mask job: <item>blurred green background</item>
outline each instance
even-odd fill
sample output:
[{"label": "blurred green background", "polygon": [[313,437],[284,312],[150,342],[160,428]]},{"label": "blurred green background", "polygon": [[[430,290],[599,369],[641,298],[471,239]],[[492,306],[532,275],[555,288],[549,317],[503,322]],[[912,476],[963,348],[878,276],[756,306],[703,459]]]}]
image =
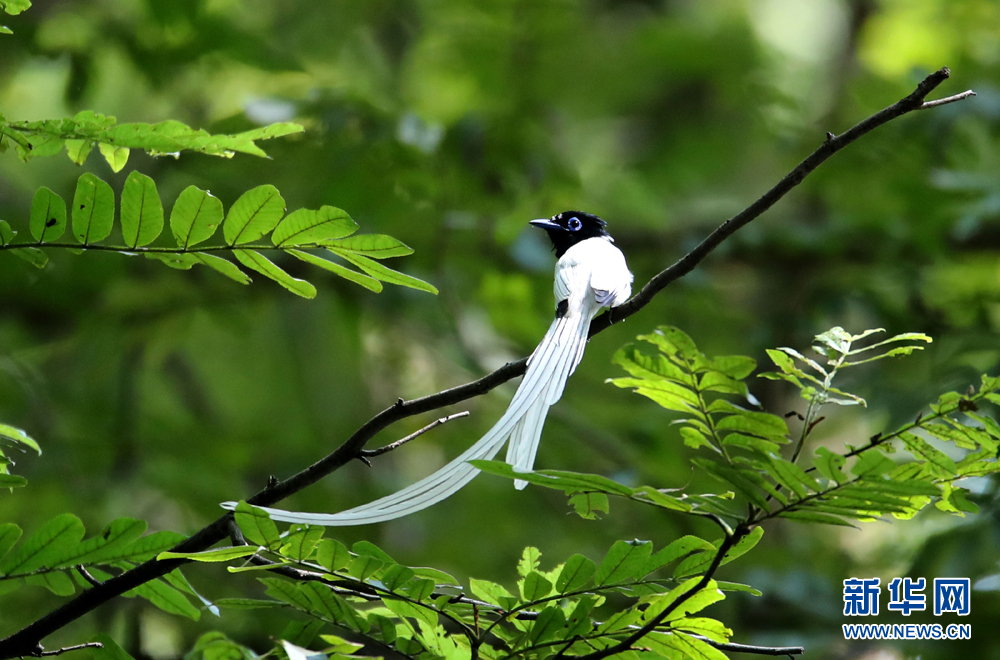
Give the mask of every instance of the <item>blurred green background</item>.
[{"label": "blurred green background", "polygon": [[[0,40],[0,111],[10,120],[63,117],[87,108],[128,121],[178,120],[215,132],[232,132],[275,121],[300,120],[307,133],[262,144],[273,159],[134,156],[117,176],[95,152],[84,166],[119,188],[132,168],[154,177],[167,205],[189,183],[213,191],[228,207],[246,188],[276,184],[291,208],[343,207],[369,233],[389,233],[416,249],[416,255],[389,264],[436,284],[440,297],[391,286],[378,295],[287,261],[281,265],[318,283],[317,300],[302,300],[261,277],[246,288],[204,269],[182,272],[119,254],[57,254],[43,271],[0,254],[0,420],[26,428],[46,451],[18,462],[30,486],[0,497],[0,516],[30,531],[59,512],[76,512],[93,533],[118,515],[146,518],[152,528],[191,533],[219,515],[218,502],[247,496],[317,460],[388,404],[466,382],[531,351],[552,318],[551,255],[544,235],[527,227],[527,220],[578,207],[606,218],[640,285],[761,194],[823,140],[903,96],[926,74],[948,64],[954,75],[934,96],[976,89],[976,99],[906,116],[855,143],[639,314],[596,337],[546,426],[537,466],[597,472],[628,482],[680,488],[692,479],[689,456],[666,412],[644,399],[604,384],[616,348],[661,323],[681,326],[709,353],[763,356],[769,346],[807,347],[813,335],[833,326],[928,332],[937,340],[922,354],[861,369],[845,387],[869,399],[868,410],[835,410],[820,427],[821,441],[837,448],[909,418],[944,390],[961,389],[1000,363],[1000,5],[994,0],[482,0],[308,2],[301,0],[48,0],[5,22],[15,33]],[[996,480],[968,483],[983,511],[961,521],[931,509],[909,523],[867,523],[860,531],[771,522],[759,548],[719,574],[763,589],[763,598],[735,593],[713,611],[746,643],[807,645],[809,658],[1000,658],[1000,510]],[[546,570],[576,551],[598,558],[616,538],[650,538],[659,546],[685,532],[715,535],[715,529],[613,501],[611,515],[595,523],[569,515],[563,495],[484,476],[444,503],[401,521],[334,532],[345,543],[369,538],[403,562],[513,584],[515,562],[525,544],[540,547]],[[841,633],[843,578],[971,576],[973,641],[847,644]],[[437,468],[477,439],[500,416],[513,389],[511,384],[465,405],[398,424],[376,439],[391,442],[446,412],[473,412],[366,467],[358,462],[284,503],[289,509],[335,511],[396,490]],[[137,601],[118,599],[47,641],[51,648],[108,630],[136,656],[161,660],[182,655],[199,633],[214,626],[262,651],[285,625],[280,614],[252,612],[182,622]],[[24,232],[33,191],[42,184],[70,197],[81,169],[63,155],[21,163],[11,150],[0,157],[0,216]],[[30,587],[0,602],[0,637],[53,609],[58,598]],[[254,580],[203,567],[188,573],[205,596],[260,595]],[[782,385],[753,378],[752,390],[778,414],[801,407]],[[924,613],[912,622],[958,622]]]}]

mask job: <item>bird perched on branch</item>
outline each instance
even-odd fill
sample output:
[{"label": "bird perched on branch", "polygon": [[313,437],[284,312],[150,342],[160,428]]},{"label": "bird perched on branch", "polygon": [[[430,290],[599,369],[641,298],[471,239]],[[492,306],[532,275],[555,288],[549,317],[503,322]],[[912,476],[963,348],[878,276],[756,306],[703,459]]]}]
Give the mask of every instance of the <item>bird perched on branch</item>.
[{"label": "bird perched on branch", "polygon": [[[506,461],[517,471],[531,471],[548,408],[560,399],[567,379],[581,360],[588,337],[590,323],[602,308],[619,306],[630,297],[633,278],[622,253],[606,230],[606,222],[597,216],[577,211],[567,211],[547,219],[531,220],[530,224],[545,230],[552,242],[557,258],[554,287],[556,305],[554,321],[529,359],[525,375],[505,413],[485,435],[464,453],[433,474],[395,493],[367,504],[334,514],[301,513],[263,507],[273,520],[329,526],[350,526],[388,521],[419,511],[445,499],[459,490],[480,472],[467,461],[492,459],[509,439]],[[522,490],[528,482],[515,480],[515,486]],[[234,509],[236,502],[225,502],[223,508]]]}]

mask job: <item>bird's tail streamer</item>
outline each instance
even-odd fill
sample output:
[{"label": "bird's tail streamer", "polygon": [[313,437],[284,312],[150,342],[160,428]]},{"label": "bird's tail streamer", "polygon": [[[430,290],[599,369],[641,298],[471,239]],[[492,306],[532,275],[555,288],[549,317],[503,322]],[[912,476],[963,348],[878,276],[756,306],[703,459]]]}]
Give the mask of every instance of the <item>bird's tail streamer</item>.
[{"label": "bird's tail streamer", "polygon": [[[532,467],[548,408],[561,397],[566,381],[581,360],[591,320],[600,307],[585,304],[583,309],[578,309],[554,321],[529,360],[526,373],[505,413],[483,437],[461,455],[433,474],[397,492],[364,505],[333,514],[297,512],[261,507],[273,520],[327,526],[350,526],[376,523],[400,518],[431,506],[451,496],[481,472],[467,462],[471,460],[489,460],[496,456],[506,440],[511,438],[506,460],[517,470],[529,471]],[[236,502],[224,502],[222,508],[235,509]],[[528,483],[517,479],[514,484],[520,489]]]}]

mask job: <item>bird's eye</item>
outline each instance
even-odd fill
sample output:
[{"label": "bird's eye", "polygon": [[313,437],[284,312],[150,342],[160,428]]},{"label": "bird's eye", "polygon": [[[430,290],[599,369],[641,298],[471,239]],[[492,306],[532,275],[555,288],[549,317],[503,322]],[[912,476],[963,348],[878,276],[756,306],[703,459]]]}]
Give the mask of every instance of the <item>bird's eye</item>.
[{"label": "bird's eye", "polygon": [[568,222],[568,228],[572,231],[577,231],[582,228],[582,223],[577,217],[572,217]]}]

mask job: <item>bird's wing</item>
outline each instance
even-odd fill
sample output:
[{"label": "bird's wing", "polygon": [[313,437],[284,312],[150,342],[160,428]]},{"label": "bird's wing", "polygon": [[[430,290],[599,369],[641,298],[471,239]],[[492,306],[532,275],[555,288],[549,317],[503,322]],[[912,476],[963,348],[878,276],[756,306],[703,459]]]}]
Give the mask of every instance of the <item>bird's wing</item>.
[{"label": "bird's wing", "polygon": [[603,241],[587,247],[594,253],[589,255],[588,261],[596,264],[591,275],[590,284],[599,305],[606,307],[614,307],[623,304],[630,296],[633,277],[627,266],[624,256],[620,250],[609,242]]}]

